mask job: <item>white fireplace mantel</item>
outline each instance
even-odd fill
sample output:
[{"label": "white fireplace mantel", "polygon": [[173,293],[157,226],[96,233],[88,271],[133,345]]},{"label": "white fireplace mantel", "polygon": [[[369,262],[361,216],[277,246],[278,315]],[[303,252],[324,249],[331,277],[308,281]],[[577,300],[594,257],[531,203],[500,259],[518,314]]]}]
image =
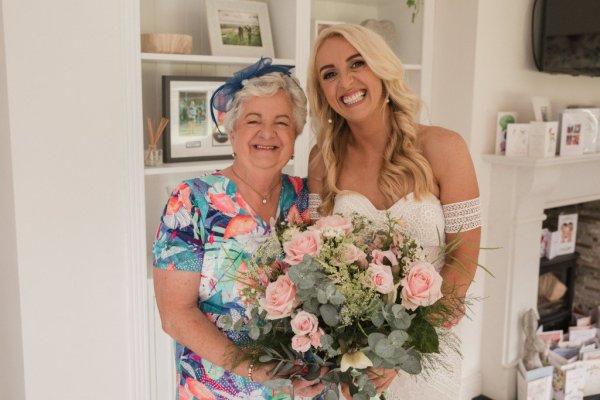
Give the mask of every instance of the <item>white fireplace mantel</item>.
[{"label": "white fireplace mantel", "polygon": [[520,316],[529,309],[537,307],[540,238],[542,223],[545,218],[544,209],[600,199],[600,153],[573,157],[558,157],[541,159],[484,155],[483,159],[490,164],[490,180],[491,184],[486,245],[501,248],[487,253],[485,259],[486,267],[490,268],[496,277],[486,277],[483,322],[482,370],[484,394],[497,400],[516,398],[516,364],[521,354],[523,339],[520,327]]}]

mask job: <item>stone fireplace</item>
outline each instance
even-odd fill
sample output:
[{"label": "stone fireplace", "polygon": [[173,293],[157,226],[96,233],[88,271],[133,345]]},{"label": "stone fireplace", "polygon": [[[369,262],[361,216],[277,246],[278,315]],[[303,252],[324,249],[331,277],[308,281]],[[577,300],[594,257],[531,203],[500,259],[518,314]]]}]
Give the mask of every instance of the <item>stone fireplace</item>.
[{"label": "stone fireplace", "polygon": [[484,160],[490,164],[490,180],[492,184],[489,201],[486,245],[502,249],[486,252],[484,264],[493,271],[495,277],[486,277],[483,319],[483,343],[481,363],[484,394],[496,400],[516,399],[516,365],[521,354],[523,338],[520,326],[520,316],[531,308],[536,308],[537,302],[539,263],[539,245],[542,223],[545,218],[544,209],[593,201],[600,199],[600,153],[576,157],[562,157],[539,159],[484,155]]}]

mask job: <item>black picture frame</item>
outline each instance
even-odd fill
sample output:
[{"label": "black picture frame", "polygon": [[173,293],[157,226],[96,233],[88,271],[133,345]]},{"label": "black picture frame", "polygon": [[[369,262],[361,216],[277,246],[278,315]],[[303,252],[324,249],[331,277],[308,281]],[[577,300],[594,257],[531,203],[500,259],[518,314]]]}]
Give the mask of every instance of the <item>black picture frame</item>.
[{"label": "black picture frame", "polygon": [[[220,131],[213,122],[210,115],[210,98],[215,89],[228,79],[223,77],[187,76],[174,76],[164,75],[162,79],[162,103],[163,115],[170,120],[164,133],[163,152],[165,163],[219,160],[233,159],[231,146],[228,136],[220,124]],[[224,114],[215,110],[218,121],[221,123]]]}]

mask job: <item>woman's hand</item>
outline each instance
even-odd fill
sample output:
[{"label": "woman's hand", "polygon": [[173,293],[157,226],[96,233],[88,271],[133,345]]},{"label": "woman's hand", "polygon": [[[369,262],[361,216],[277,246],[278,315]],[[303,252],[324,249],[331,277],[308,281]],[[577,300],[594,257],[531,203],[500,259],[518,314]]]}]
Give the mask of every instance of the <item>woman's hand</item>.
[{"label": "woman's hand", "polygon": [[291,381],[294,387],[294,392],[295,396],[313,397],[323,392],[325,385],[321,383],[321,379],[329,370],[329,368],[321,367],[319,377],[309,381],[305,380],[301,378],[295,378]]},{"label": "woman's hand", "polygon": [[368,368],[368,376],[371,381],[375,387],[378,394],[386,390],[391,384],[393,380],[397,375],[397,371],[395,369],[373,368]]}]

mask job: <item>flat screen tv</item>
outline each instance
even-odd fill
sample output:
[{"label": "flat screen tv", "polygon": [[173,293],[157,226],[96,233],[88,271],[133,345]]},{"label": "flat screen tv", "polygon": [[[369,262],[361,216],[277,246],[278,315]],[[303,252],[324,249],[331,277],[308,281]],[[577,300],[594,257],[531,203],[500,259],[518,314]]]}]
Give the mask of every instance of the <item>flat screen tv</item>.
[{"label": "flat screen tv", "polygon": [[600,76],[600,0],[537,0],[534,4],[534,18],[541,1],[541,15],[539,35],[539,54],[534,54],[537,68],[541,71],[552,73],[561,73],[575,75]]}]

